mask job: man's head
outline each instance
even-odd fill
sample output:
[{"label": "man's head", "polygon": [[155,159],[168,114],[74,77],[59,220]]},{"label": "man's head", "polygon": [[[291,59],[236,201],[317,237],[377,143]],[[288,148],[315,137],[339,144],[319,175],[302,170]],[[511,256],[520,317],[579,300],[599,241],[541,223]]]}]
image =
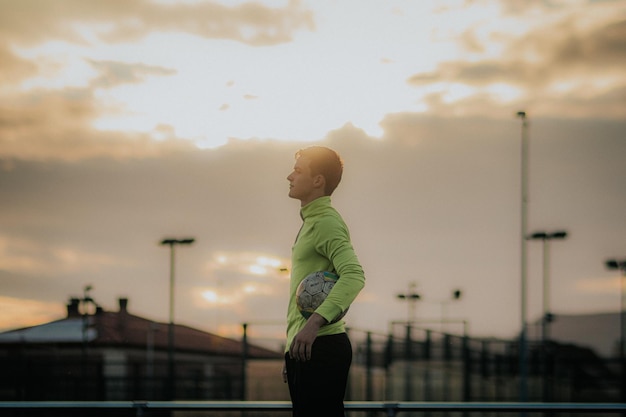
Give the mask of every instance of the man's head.
[{"label": "man's head", "polygon": [[343,168],[343,162],[337,153],[329,148],[314,146],[299,150],[295,156],[296,160],[293,171],[287,178],[290,184],[290,189],[289,196],[300,200],[303,206],[316,199],[322,196],[330,196],[336,188],[341,179]]},{"label": "man's head", "polygon": [[297,159],[304,157],[309,160],[309,167],[313,176],[318,175],[322,175],[325,180],[324,194],[330,196],[337,187],[341,180],[343,169],[343,161],[337,152],[329,148],[320,146],[312,146],[299,150],[294,157]]}]

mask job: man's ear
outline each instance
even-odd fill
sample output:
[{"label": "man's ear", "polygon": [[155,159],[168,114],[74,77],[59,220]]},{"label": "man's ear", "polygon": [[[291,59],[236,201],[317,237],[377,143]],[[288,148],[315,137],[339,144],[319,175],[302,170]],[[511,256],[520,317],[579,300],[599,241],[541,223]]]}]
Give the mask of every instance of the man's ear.
[{"label": "man's ear", "polygon": [[323,175],[319,174],[315,176],[313,183],[314,186],[318,188],[324,188],[325,186],[325,178]]}]

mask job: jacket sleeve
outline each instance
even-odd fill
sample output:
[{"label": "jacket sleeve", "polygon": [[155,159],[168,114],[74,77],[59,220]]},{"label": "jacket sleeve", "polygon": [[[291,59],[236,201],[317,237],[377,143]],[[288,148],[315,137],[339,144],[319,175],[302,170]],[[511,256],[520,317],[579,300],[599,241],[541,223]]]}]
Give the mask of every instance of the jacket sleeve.
[{"label": "jacket sleeve", "polygon": [[315,311],[330,322],[347,309],[355,299],[365,284],[365,277],[364,272],[352,245],[347,227],[339,218],[328,217],[321,220],[316,226],[315,231],[318,235],[316,239],[316,251],[330,261],[335,271],[339,275],[339,279],[324,302]]}]

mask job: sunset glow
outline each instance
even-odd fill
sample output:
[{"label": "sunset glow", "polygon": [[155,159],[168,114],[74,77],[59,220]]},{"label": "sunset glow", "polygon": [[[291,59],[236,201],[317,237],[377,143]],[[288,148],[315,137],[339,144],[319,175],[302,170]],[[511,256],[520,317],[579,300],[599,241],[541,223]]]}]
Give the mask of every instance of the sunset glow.
[{"label": "sunset glow", "polygon": [[[450,288],[464,288],[464,297],[453,308],[480,334],[511,336],[519,331],[520,120],[516,112],[526,111],[529,130],[529,228],[534,229],[566,228],[572,236],[551,248],[554,310],[582,312],[617,309],[618,278],[603,265],[607,257],[625,257],[626,99],[626,29],[626,0],[482,1],[348,0],[130,0],[123,2],[93,2],[20,0],[0,2],[2,70],[0,74],[0,240],[1,330],[62,317],[69,297],[81,296],[86,284],[93,285],[92,295],[107,310],[118,309],[117,298],[128,297],[132,313],[164,322],[168,315],[170,255],[158,242],[164,236],[194,236],[195,244],[175,250],[176,314],[181,323],[222,331],[240,331],[240,324],[252,319],[279,320],[285,315],[291,267],[291,247],[301,224],[298,202],[288,198],[288,177],[296,150],[314,143],[336,148],[345,160],[345,173],[332,201],[345,218],[367,277],[365,291],[349,313],[350,325],[386,330],[388,322],[407,314],[395,296],[409,282],[418,280],[426,301],[448,298]],[[541,309],[541,250],[529,242],[529,316],[538,317]],[[441,314],[435,303],[423,302],[418,313],[431,319]]]}]

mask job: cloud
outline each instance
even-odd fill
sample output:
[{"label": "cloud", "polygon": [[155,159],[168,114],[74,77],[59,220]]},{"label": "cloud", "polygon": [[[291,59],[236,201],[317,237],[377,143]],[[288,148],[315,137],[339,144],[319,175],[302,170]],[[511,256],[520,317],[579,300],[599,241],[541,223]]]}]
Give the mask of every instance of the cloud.
[{"label": "cloud", "polygon": [[503,14],[508,15],[531,14],[534,12],[544,12],[569,6],[580,4],[583,0],[559,0],[547,2],[543,0],[497,0],[502,10]]},{"label": "cloud", "polygon": [[173,69],[148,65],[140,63],[130,64],[122,62],[112,61],[103,61],[89,60],[90,64],[98,71],[99,76],[90,82],[91,86],[95,88],[101,87],[108,88],[122,84],[131,83],[140,83],[144,81],[146,77],[151,75],[160,76],[174,75],[177,71]]},{"label": "cloud", "polygon": [[[178,139],[172,139],[161,142],[155,142],[153,136],[147,133],[100,131],[93,128],[92,124],[96,118],[106,113],[108,109],[94,99],[93,92],[88,88],[66,88],[59,90],[36,90],[18,95],[7,96],[0,100],[0,159],[25,159],[36,160],[59,159],[68,161],[105,156],[115,158],[149,157],[173,150],[194,148],[192,144]],[[156,125],[157,130],[163,130]]]},{"label": "cloud", "polygon": [[[386,52],[394,61],[375,74],[365,66],[370,60],[351,62],[352,54],[337,53],[329,43],[314,52],[307,36],[289,45],[281,45],[301,30],[313,30],[313,15],[303,3],[293,1],[276,8],[249,2],[227,7],[219,3],[151,2],[140,0],[96,4],[61,0],[54,6],[27,0],[15,6],[0,2],[6,42],[0,56],[6,58],[8,70],[0,75],[0,144],[0,159],[21,158],[62,158],[68,160],[98,157],[153,157],[172,150],[222,145],[228,138],[320,138],[336,126],[351,122],[365,128],[369,134],[382,134],[377,124],[389,113],[418,110],[449,117],[485,115],[507,119],[521,108],[534,115],[619,118],[626,106],[619,96],[626,86],[621,70],[624,65],[624,24],[608,6],[568,7],[567,1],[550,8],[537,1],[520,15],[512,30],[487,17],[493,9],[508,19],[506,6],[522,7],[525,2],[445,2],[438,20],[450,17],[465,22],[450,29],[441,29],[447,41],[456,39],[456,53],[446,53],[447,59],[435,65],[438,55],[426,58],[425,70],[415,72],[416,63],[408,63],[398,48]],[[356,40],[349,37],[352,46],[374,50],[379,46],[370,39]],[[547,17],[530,22],[540,6]],[[140,38],[146,42],[133,47],[129,41]],[[236,42],[206,42],[206,39],[228,39]],[[31,19],[23,27],[13,22]],[[582,19],[585,10],[595,18]],[[267,43],[272,48],[250,48]],[[322,32],[313,38],[327,39]],[[502,52],[493,54],[493,44]],[[329,62],[318,68],[314,62]],[[411,42],[409,31],[403,36]]]},{"label": "cloud", "polygon": [[[4,41],[0,45],[0,57],[3,63],[3,70],[0,76],[0,85],[11,83],[34,75],[38,67],[35,63],[19,57],[14,49],[33,47],[54,41],[61,41],[86,46],[104,43],[119,43],[135,41],[157,32],[174,32],[185,33],[209,39],[229,39],[256,46],[277,44],[291,41],[293,32],[303,29],[312,29],[313,25],[311,12],[304,10],[298,1],[289,2],[285,7],[273,8],[251,2],[228,7],[215,2],[207,2],[190,4],[153,2],[147,0],[109,1],[97,4],[71,0],[61,0],[51,3],[34,0],[25,0],[18,3],[7,1],[0,1],[0,35]],[[120,70],[127,70],[118,63],[109,63],[109,76],[120,75]],[[93,62],[101,67],[105,63]]]},{"label": "cloud", "polygon": [[[149,157],[165,151],[194,146],[176,137],[174,128],[163,123],[154,126],[153,132],[113,131],[103,131],[94,128],[94,122],[103,116],[123,114],[129,110],[116,103],[99,99],[98,90],[115,88],[123,85],[142,84],[148,77],[173,75],[177,72],[170,68],[140,63],[128,63],[110,60],[98,60],[85,58],[84,62],[88,63],[94,71],[84,86],[53,88],[37,87],[22,91],[9,87],[0,98],[0,159],[6,160],[14,158],[39,160],[46,159],[73,160],[103,156],[117,158]],[[8,70],[0,81],[14,82],[21,77],[35,76],[34,65],[10,55]],[[153,141],[160,138],[161,142]]]},{"label": "cloud", "polygon": [[231,6],[225,6],[215,2],[206,2],[189,4],[178,2],[163,3],[146,0],[114,0],[101,3],[84,2],[79,0],[60,0],[53,3],[27,0],[16,3],[9,0],[0,2],[0,34],[11,42],[32,45],[50,38],[63,39],[70,42],[87,43],[91,41],[90,36],[85,33],[85,24],[96,27],[95,38],[107,42],[124,42],[136,40],[156,31],[171,31],[188,33],[206,38],[233,40],[252,45],[269,45],[289,41],[294,31],[313,28],[312,14],[303,9],[298,1],[291,1],[285,7],[273,8],[252,2]]},{"label": "cloud", "polygon": [[55,149],[62,154],[82,141],[81,136],[87,133],[88,123],[95,115],[94,104],[90,92],[83,89],[68,89],[61,91],[50,92],[42,91],[34,91],[27,94],[14,95],[6,97],[0,102],[0,147],[3,158],[30,157],[37,159],[49,155],[49,151]]},{"label": "cloud", "polygon": [[621,277],[612,277],[608,278],[604,277],[594,277],[578,280],[575,285],[575,288],[582,293],[603,294],[615,294],[620,292],[621,285],[620,283]]},{"label": "cloud", "polygon": [[[472,109],[499,108],[499,100],[487,89],[496,84],[508,85],[524,92],[518,100],[509,100],[508,112],[516,106],[526,107],[530,105],[543,115],[559,115],[568,114],[572,117],[584,116],[583,101],[587,103],[585,107],[588,117],[599,116],[617,118],[624,112],[624,101],[615,98],[616,93],[626,87],[621,70],[626,64],[626,21],[608,9],[602,9],[601,18],[585,20],[582,13],[593,13],[594,9],[580,10],[560,17],[558,21],[545,23],[523,35],[515,38],[502,34],[503,51],[496,57],[481,56],[477,59],[451,60],[440,62],[434,71],[416,73],[407,79],[409,85],[421,88],[436,86],[426,99],[430,110],[444,114],[472,114]],[[499,36],[492,32],[490,39],[480,41],[471,28],[459,36],[459,43],[472,52],[481,52],[486,49],[480,42],[491,42]],[[447,103],[444,97],[454,85],[467,85],[476,89],[475,93],[453,103]]]},{"label": "cloud", "polygon": [[16,298],[0,296],[0,307],[4,313],[0,317],[0,329],[15,329],[42,324],[62,317],[65,307],[57,302],[42,302],[38,300],[21,298]]},{"label": "cloud", "polygon": [[313,28],[312,17],[310,13],[302,10],[298,2],[291,1],[285,8],[272,8],[256,3],[251,2],[229,7],[215,3],[175,4],[164,4],[142,3],[140,13],[132,13],[128,18],[129,23],[119,25],[104,36],[109,41],[133,40],[151,31],[182,31],[205,38],[234,40],[255,46],[270,45],[291,41],[293,31],[305,28]]},{"label": "cloud", "polygon": [[193,149],[193,145],[177,137],[173,127],[163,124],[156,125],[152,132],[141,133],[129,131],[103,131],[94,128],[94,121],[103,116],[124,113],[125,109],[117,104],[100,100],[96,97],[98,89],[103,88],[107,89],[126,84],[141,84],[148,76],[165,76],[175,74],[173,69],[139,63],[130,64],[116,61],[101,61],[88,59],[87,61],[95,70],[94,77],[83,87],[69,87],[54,89],[40,87],[27,91],[7,93],[0,100],[0,159],[8,160],[13,158],[38,160],[49,159],[75,160],[103,156],[117,158],[151,157],[163,152],[179,149]]},{"label": "cloud", "polygon": [[438,66],[437,70],[433,72],[416,74],[408,79],[408,83],[415,85],[421,85],[444,81],[449,82],[465,83],[476,86],[484,86],[496,82],[518,83],[528,77],[524,75],[526,71],[521,61],[514,62],[488,61],[484,61],[473,63],[469,63],[465,61],[444,62]]},{"label": "cloud", "polygon": [[[440,63],[435,71],[415,74],[407,80],[411,85],[422,85],[440,81],[465,83],[476,86],[482,86],[497,82],[502,82],[534,88],[545,86],[570,75],[582,75],[581,71],[587,73],[592,72],[598,76],[605,74],[614,74],[620,66],[626,64],[626,21],[608,23],[604,26],[582,33],[572,30],[568,22],[563,22],[555,27],[544,28],[531,33],[515,41],[499,59],[472,61],[451,61]],[[533,56],[535,59],[527,59],[526,56]]]},{"label": "cloud", "polygon": [[[537,56],[537,63],[529,67],[540,76],[547,76],[550,81],[569,75],[588,75],[592,73],[596,76],[615,74],[619,67],[626,64],[626,21],[616,16],[608,17],[592,24],[584,25],[577,24],[577,16],[564,19],[556,24],[548,27],[543,27],[526,35],[511,45],[508,52],[509,56]],[[528,75],[527,80],[537,83],[539,80]]]},{"label": "cloud", "polygon": [[264,278],[270,279],[283,278],[290,268],[290,259],[282,259],[274,255],[256,252],[245,252],[219,251],[213,254],[213,259],[206,264],[207,273],[214,275],[218,275],[224,273],[233,273],[246,276],[253,276],[260,280]]},{"label": "cloud", "polygon": [[[0,79],[0,158],[40,159],[57,158],[68,160],[101,156],[114,157],[151,157],[162,151],[193,146],[177,136],[173,126],[165,137],[169,140],[155,143],[163,134],[163,127],[171,123],[163,118],[140,131],[128,129],[123,126],[100,130],[93,127],[106,125],[106,117],[117,118],[131,116],[136,109],[127,107],[102,90],[119,92],[119,87],[142,84],[152,78],[176,75],[179,70],[157,65],[120,59],[96,59],[89,56],[89,49],[106,43],[125,43],[160,32],[178,32],[209,39],[229,39],[253,46],[272,45],[288,42],[295,31],[312,29],[312,15],[296,0],[278,8],[251,2],[227,7],[216,2],[188,3],[155,2],[144,0],[114,1],[96,4],[72,0],[63,0],[53,3],[26,0],[19,3],[0,1],[0,34],[4,40],[0,47],[0,58],[4,64]],[[67,43],[76,45],[84,49],[68,52]],[[171,91],[153,89],[150,94],[167,94]],[[257,96],[247,95],[245,100],[254,100]],[[58,85],[64,78],[67,85]],[[34,48],[28,53],[22,48]],[[35,48],[44,46],[40,52]]]},{"label": "cloud", "polygon": [[0,62],[2,62],[2,70],[0,73],[0,86],[7,85],[11,85],[19,81],[35,75],[37,72],[37,67],[34,63],[16,56],[12,50],[5,41],[0,44]]}]

